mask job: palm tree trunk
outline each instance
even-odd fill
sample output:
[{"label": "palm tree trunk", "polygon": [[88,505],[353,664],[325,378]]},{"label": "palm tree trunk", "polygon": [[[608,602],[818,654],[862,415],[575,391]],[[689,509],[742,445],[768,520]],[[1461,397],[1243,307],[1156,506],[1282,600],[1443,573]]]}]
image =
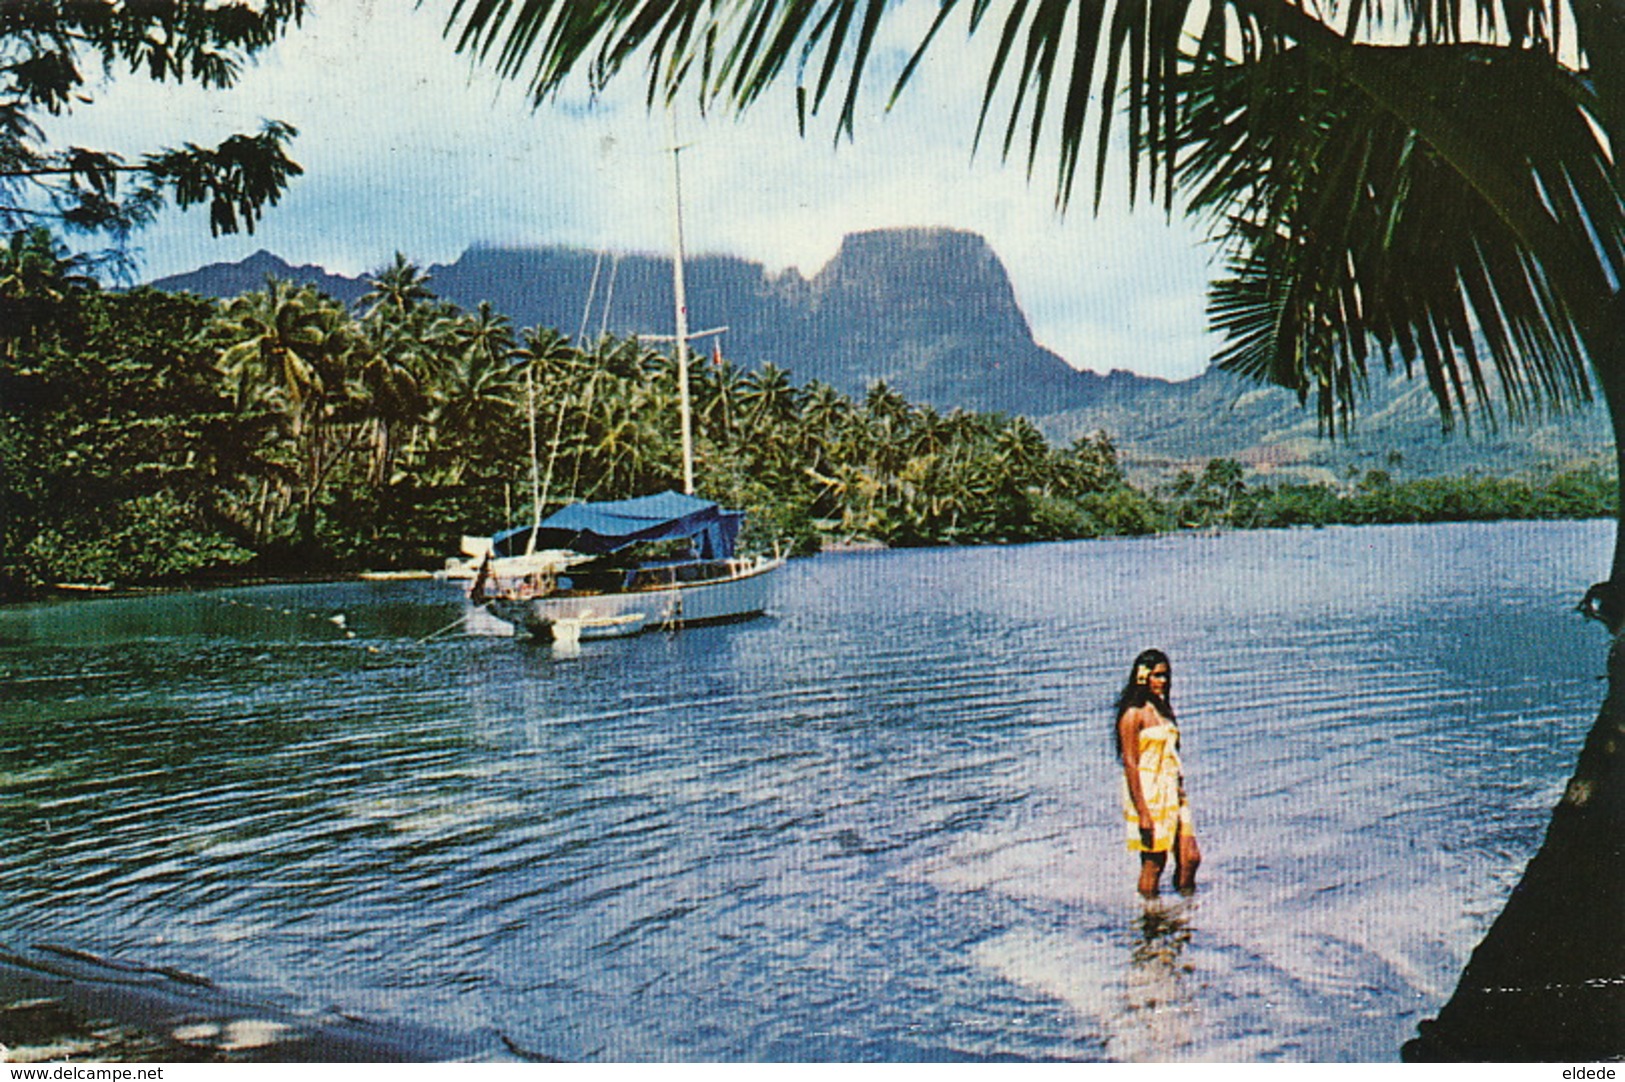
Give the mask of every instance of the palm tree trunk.
[{"label": "palm tree trunk", "polygon": [[[1605,326],[1597,344],[1589,343],[1591,355],[1615,360],[1614,364],[1594,363],[1612,423],[1618,477],[1625,483],[1625,290],[1614,294],[1604,309]],[[1616,635],[1625,627],[1625,498],[1620,505],[1621,527],[1617,537],[1608,586],[1600,615]]]},{"label": "palm tree trunk", "polygon": [[1503,910],[1469,960],[1452,998],[1402,1051],[1406,1061],[1614,1060],[1625,1054],[1625,640],[1616,640],[1609,656],[1610,691],[1580,755],[1576,770],[1554,812],[1545,840]]},{"label": "palm tree trunk", "polygon": [[392,472],[391,453],[392,445],[390,428],[387,421],[375,418],[372,422],[372,450],[368,482],[375,490],[386,487]]},{"label": "palm tree trunk", "polygon": [[[1402,1051],[1409,1061],[1615,1059],[1625,1056],[1625,636],[1619,635],[1625,586],[1625,522],[1622,518],[1609,582],[1593,588],[1587,597],[1615,635],[1608,661],[1609,690],[1561,800],[1554,810],[1544,843],[1467,965],[1451,999]],[[1625,358],[1625,294],[1615,294],[1606,308],[1604,333],[1589,340],[1593,358]],[[1617,456],[1625,452],[1625,366],[1595,364],[1614,425]]]}]

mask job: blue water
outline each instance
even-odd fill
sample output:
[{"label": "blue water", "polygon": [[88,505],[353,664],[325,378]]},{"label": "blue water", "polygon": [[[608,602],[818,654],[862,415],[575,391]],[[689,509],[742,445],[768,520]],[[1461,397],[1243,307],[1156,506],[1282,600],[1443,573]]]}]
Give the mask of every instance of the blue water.
[{"label": "blue water", "polygon": [[[1605,637],[1571,608],[1608,563],[1609,523],[1342,528],[995,548],[836,554],[793,563],[781,572],[772,614],[749,623],[583,645],[575,655],[491,633],[431,635],[463,613],[453,589],[433,583],[294,585],[0,609],[0,942],[49,943],[206,974],[229,989],[290,1007],[420,1023],[569,1059],[762,1060],[1080,1059],[1387,1060],[1439,1006],[1537,844],[1601,698]],[[1196,895],[1143,903],[1121,838],[1108,709],[1134,653],[1153,644],[1172,654],[1188,781],[1206,861]]]}]

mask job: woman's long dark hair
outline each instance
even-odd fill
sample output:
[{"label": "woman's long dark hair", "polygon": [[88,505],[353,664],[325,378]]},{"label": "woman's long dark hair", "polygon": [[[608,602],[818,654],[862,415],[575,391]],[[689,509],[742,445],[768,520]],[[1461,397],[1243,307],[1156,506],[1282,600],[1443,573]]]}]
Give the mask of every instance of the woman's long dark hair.
[{"label": "woman's long dark hair", "polygon": [[1142,706],[1150,702],[1159,713],[1171,721],[1175,720],[1175,715],[1167,699],[1152,692],[1147,679],[1151,670],[1160,665],[1168,665],[1171,673],[1171,664],[1166,654],[1159,649],[1146,649],[1135,658],[1127,681],[1115,704],[1112,725],[1112,736],[1114,748],[1119,758],[1122,753],[1118,724],[1126,710]]}]

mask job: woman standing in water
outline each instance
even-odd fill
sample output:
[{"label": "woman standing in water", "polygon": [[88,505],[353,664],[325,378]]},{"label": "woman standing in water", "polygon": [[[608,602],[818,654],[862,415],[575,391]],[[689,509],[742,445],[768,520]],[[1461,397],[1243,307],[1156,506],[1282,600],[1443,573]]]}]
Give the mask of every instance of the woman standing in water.
[{"label": "woman standing in water", "polygon": [[1184,788],[1179,748],[1179,733],[1169,699],[1171,668],[1168,657],[1157,649],[1143,651],[1135,660],[1131,674],[1116,704],[1116,745],[1124,770],[1124,814],[1128,831],[1127,848],[1142,854],[1138,888],[1143,897],[1155,897],[1169,851],[1176,855],[1175,885],[1181,890],[1192,890],[1201,857]]}]

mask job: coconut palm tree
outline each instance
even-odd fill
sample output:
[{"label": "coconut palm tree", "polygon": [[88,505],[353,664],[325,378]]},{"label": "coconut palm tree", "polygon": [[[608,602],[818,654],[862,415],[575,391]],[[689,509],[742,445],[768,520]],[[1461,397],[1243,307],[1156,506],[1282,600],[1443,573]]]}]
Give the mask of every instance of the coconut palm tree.
[{"label": "coconut palm tree", "polygon": [[[1446,421],[1497,404],[1512,415],[1601,393],[1625,448],[1625,70],[1625,14],[1613,0],[942,0],[891,91],[900,92],[945,30],[993,39],[976,134],[1035,160],[1053,151],[1058,203],[1068,204],[1091,146],[1097,206],[1118,123],[1126,127],[1129,185],[1171,209],[1180,191],[1226,249],[1228,273],[1212,290],[1211,316],[1228,338],[1221,365],[1293,389],[1334,427],[1347,422],[1374,363],[1424,376]],[[1539,855],[1464,974],[1456,994],[1410,1055],[1616,1056],[1625,1051],[1625,936],[1617,935],[1625,885],[1625,657],[1616,637],[1611,692]],[[882,23],[903,7],[884,0],[675,0],[589,5],[553,0],[492,4],[457,0],[448,28],[461,49],[489,59],[503,76],[524,79],[539,103],[582,66],[603,81],[637,59],[647,59],[651,102],[690,85],[706,103],[749,104],[793,70],[802,112],[835,103],[837,132],[850,133]],[[1582,602],[1616,634],[1625,624],[1625,530],[1608,574]]]},{"label": "coconut palm tree", "polygon": [[276,505],[291,499],[298,507],[297,531],[301,544],[314,542],[316,506],[334,469],[354,446],[359,429],[351,412],[354,375],[366,348],[356,326],[340,303],[306,286],[270,279],[264,291],[243,294],[225,305],[207,333],[221,351],[218,364],[242,414],[268,408],[280,417],[293,461],[290,465],[291,491],[262,493],[259,529],[263,532]]},{"label": "coconut palm tree", "polygon": [[383,309],[398,315],[403,315],[434,299],[434,294],[427,288],[431,277],[397,251],[391,264],[368,275],[370,289],[358,300],[358,307],[364,316],[371,316]]},{"label": "coconut palm tree", "polygon": [[851,424],[854,414],[854,406],[850,399],[828,383],[815,379],[808,382],[803,388],[803,415],[807,429],[836,435],[838,430]]},{"label": "coconut palm tree", "polygon": [[796,427],[797,443],[795,453],[803,470],[827,471],[843,452],[844,446],[851,438],[856,410],[850,399],[828,383],[814,379],[802,387],[802,405],[799,423]]},{"label": "coconut palm tree", "polygon": [[723,356],[710,364],[696,365],[691,372],[694,413],[706,432],[715,441],[732,442],[738,430],[740,397],[747,373],[735,368],[731,361]]},{"label": "coconut palm tree", "polygon": [[398,251],[392,264],[369,275],[370,289],[357,301],[361,326],[371,346],[362,374],[362,384],[369,407],[371,444],[370,483],[376,488],[395,481],[398,456],[410,464],[446,382],[473,340],[488,336],[499,338],[508,331],[506,321],[485,307],[481,315],[469,315],[436,298],[428,286],[430,277]]},{"label": "coconut palm tree", "polygon": [[278,279],[267,279],[265,290],[242,294],[225,304],[210,330],[210,337],[221,346],[219,365],[234,393],[239,411],[258,401],[272,401],[286,415],[290,429],[297,431],[303,422],[303,404],[316,390],[318,375],[316,358],[326,335],[321,300],[315,290]]},{"label": "coconut palm tree", "polygon": [[97,287],[95,279],[85,273],[85,258],[73,254],[45,227],[34,227],[13,232],[0,249],[0,356],[15,358],[32,349],[43,332],[76,324],[72,314],[84,292]]},{"label": "coconut palm tree", "polygon": [[747,374],[739,383],[737,398],[744,416],[746,433],[770,431],[789,419],[797,407],[799,394],[791,382],[789,372],[769,362]]},{"label": "coconut palm tree", "polygon": [[[511,347],[508,355],[524,384],[526,432],[530,443],[528,458],[538,502],[544,506],[552,500],[554,483],[564,442],[566,417],[573,401],[580,397],[591,370],[581,351],[572,345],[568,336],[553,328],[531,327],[520,330],[518,343]],[[541,464],[545,447],[545,470]],[[567,500],[574,494],[567,491],[564,495]]]},{"label": "coconut palm tree", "polygon": [[475,311],[458,321],[452,332],[463,352],[476,354],[487,364],[507,358],[516,345],[511,320],[495,310],[489,301],[481,301]]},{"label": "coconut palm tree", "polygon": [[584,413],[583,441],[585,457],[580,484],[585,495],[647,492],[671,486],[680,475],[681,463],[675,444],[675,433],[668,433],[665,421],[674,411],[670,398],[659,389],[628,379],[600,392]]},{"label": "coconut palm tree", "polygon": [[87,272],[89,262],[86,256],[73,254],[49,229],[37,226],[12,232],[0,250],[0,297],[10,301],[35,296],[51,302],[61,302],[75,291],[90,291],[99,288],[95,277]]},{"label": "coconut palm tree", "polygon": [[[553,328],[529,327],[521,330],[510,354],[511,359],[518,364],[531,366],[540,388],[546,388],[551,384],[567,385],[585,369],[580,351],[573,347],[568,336]],[[563,391],[559,390],[549,396],[556,397]]]},{"label": "coconut palm tree", "polygon": [[520,347],[512,347],[501,317],[492,318],[483,302],[472,324],[463,328],[464,345],[436,388],[432,422],[435,432],[435,444],[447,484],[461,484],[472,467],[478,473],[494,467],[511,469],[514,464],[504,452],[517,446],[518,419],[528,414],[524,365],[511,363]]},{"label": "coconut palm tree", "polygon": [[360,357],[359,389],[366,406],[371,430],[371,452],[368,472],[370,484],[377,489],[392,480],[400,430],[423,420],[428,407],[428,390],[423,383],[417,356],[418,340],[393,322],[369,319],[357,325],[364,344]]},{"label": "coconut palm tree", "polygon": [[1047,472],[1051,462],[1051,451],[1041,432],[1025,417],[1017,417],[1007,422],[994,437],[997,458],[1010,473],[1014,484],[1022,487],[1047,485],[1048,481]]},{"label": "coconut palm tree", "polygon": [[1104,491],[1124,484],[1123,475],[1118,463],[1116,450],[1108,434],[1101,430],[1089,435],[1081,435],[1073,439],[1060,468],[1071,494],[1076,495]]}]

